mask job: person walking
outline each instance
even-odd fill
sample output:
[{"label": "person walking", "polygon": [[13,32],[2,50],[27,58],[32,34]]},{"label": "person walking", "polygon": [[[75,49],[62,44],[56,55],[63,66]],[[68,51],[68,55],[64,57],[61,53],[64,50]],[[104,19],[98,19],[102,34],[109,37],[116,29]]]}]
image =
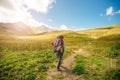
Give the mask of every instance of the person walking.
[{"label": "person walking", "polygon": [[56,56],[58,60],[57,69],[59,71],[61,71],[60,66],[61,66],[61,62],[63,55],[64,51],[64,47],[65,43],[64,45],[64,39],[63,35],[59,35],[59,37],[58,35],[56,41],[52,43],[53,48],[53,52],[56,53]]}]

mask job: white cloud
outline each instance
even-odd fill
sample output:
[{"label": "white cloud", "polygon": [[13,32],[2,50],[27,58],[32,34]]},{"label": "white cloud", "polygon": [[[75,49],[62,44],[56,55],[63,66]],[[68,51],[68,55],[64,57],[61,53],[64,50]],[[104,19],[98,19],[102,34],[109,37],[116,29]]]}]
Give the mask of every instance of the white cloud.
[{"label": "white cloud", "polygon": [[78,31],[79,30],[86,30],[89,29],[84,26],[82,26],[76,27],[78,26],[74,26],[70,27],[70,30]]},{"label": "white cloud", "polygon": [[34,26],[41,25],[39,24],[41,23],[34,19],[35,18],[31,15],[30,10],[31,10],[42,13],[47,13],[50,8],[53,7],[50,5],[56,1],[54,0],[1,0],[0,3],[0,22],[22,22],[29,25]]},{"label": "white cloud", "polygon": [[88,28],[82,26],[82,27],[73,26],[69,27],[64,24],[63,25],[62,24],[58,30],[70,30],[74,31],[83,30],[87,30]]},{"label": "white cloud", "polygon": [[0,3],[0,7],[4,6],[4,7],[9,9],[13,9],[13,7],[12,0],[1,0]]},{"label": "white cloud", "polygon": [[116,14],[120,14],[120,10],[119,10],[114,13]]},{"label": "white cloud", "polygon": [[116,11],[115,12],[112,6],[106,9],[106,15],[109,16],[114,16],[112,15],[120,14],[120,10]]},{"label": "white cloud", "polygon": [[106,10],[106,15],[113,15],[113,7],[112,6],[108,8]]},{"label": "white cloud", "polygon": [[52,19],[48,19],[49,22],[53,22],[53,20]]},{"label": "white cloud", "polygon": [[45,13],[49,10],[48,9],[52,7],[51,5],[54,1],[55,3],[55,0],[24,0],[24,5],[25,5],[30,9],[34,10],[38,12],[42,12]]},{"label": "white cloud", "polygon": [[60,30],[68,30],[68,27],[65,25],[61,25],[60,28]]},{"label": "white cloud", "polygon": [[52,26],[50,26],[42,22],[38,25],[47,27],[51,29],[56,29]]}]

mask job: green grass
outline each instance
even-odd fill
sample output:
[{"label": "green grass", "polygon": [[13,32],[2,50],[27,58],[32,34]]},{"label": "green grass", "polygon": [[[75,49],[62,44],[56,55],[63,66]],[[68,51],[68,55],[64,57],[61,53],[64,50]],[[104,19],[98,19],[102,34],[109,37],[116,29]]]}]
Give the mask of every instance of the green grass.
[{"label": "green grass", "polygon": [[78,56],[78,54],[75,58],[75,65],[72,71],[73,71],[73,73],[77,75],[81,75],[81,74],[85,73],[85,64],[84,66],[85,61],[83,56]]},{"label": "green grass", "polygon": [[[119,73],[120,59],[119,51],[120,49],[120,44],[119,46],[120,40],[120,35],[115,33],[114,35],[104,35],[100,33],[96,33],[95,35],[91,34],[95,32],[93,32],[84,34],[82,32],[82,34],[75,32],[71,31],[65,32],[59,31],[61,32],[53,32],[54,34],[53,36],[51,31],[50,34],[49,34],[33,36],[8,36],[10,37],[4,36],[0,37],[0,79],[3,80],[11,80],[15,79],[26,80],[32,80],[36,79],[41,80],[45,80],[48,74],[46,73],[48,69],[55,67],[56,67],[53,63],[55,60],[56,62],[56,57],[55,53],[53,56],[52,51],[52,47],[50,43],[53,42],[58,34],[63,34],[65,39],[66,51],[65,51],[63,59],[67,57],[69,54],[78,49],[81,48],[88,51],[91,54],[88,56],[77,56],[75,57],[75,61],[73,69],[73,74],[80,75],[86,80],[111,80],[117,77],[116,75],[120,74]],[[105,31],[99,31],[102,32],[106,32],[106,30],[111,30],[112,32],[114,28],[105,28]],[[95,37],[96,34],[97,38],[98,39],[95,39],[89,36],[90,35]],[[58,74],[58,77],[63,78],[63,76],[59,76]],[[98,37],[98,36],[102,36],[103,37]],[[111,32],[109,31],[108,31],[109,33]],[[112,74],[107,74],[110,73]]]},{"label": "green grass", "polygon": [[[46,73],[48,69],[53,67],[53,65],[52,65],[56,58],[56,57],[55,53],[53,56],[52,51],[53,50],[47,49],[49,50],[45,49],[47,50],[33,51],[23,51],[9,52],[8,50],[8,54],[7,52],[3,59],[1,59],[0,64],[0,76],[1,78],[12,79],[10,80],[17,79],[24,79],[35,80],[33,79],[37,78],[41,80],[45,80],[47,75],[47,73]],[[70,54],[70,51],[68,50],[66,50],[65,54],[64,58],[65,57],[69,54]]]},{"label": "green grass", "polygon": [[92,29],[80,31],[77,31],[77,33],[81,34],[85,34],[89,37],[96,39],[100,38],[101,37],[112,35],[116,34],[114,35],[119,34],[120,34],[120,24],[116,24],[118,25],[115,25],[103,27]]},{"label": "green grass", "polygon": [[[49,65],[54,61],[55,57],[53,58],[51,54],[52,53],[51,50],[43,50],[39,51],[25,51],[21,52],[23,51],[18,52],[6,53],[8,54],[3,57],[5,58],[0,61],[0,77],[12,79],[28,79],[32,80],[36,78],[37,76],[41,76],[46,73],[46,72],[49,68]],[[46,78],[45,76],[44,78]],[[41,74],[42,73],[44,74]],[[38,75],[39,74],[41,75]]]},{"label": "green grass", "polygon": [[120,69],[108,69],[110,70],[106,71],[105,75],[103,77],[104,80],[119,80],[120,78]]},{"label": "green grass", "polygon": [[120,72],[120,66],[119,68],[120,64],[120,54],[119,56],[120,48],[120,36],[118,35],[110,35],[112,36],[107,36],[103,38],[100,38],[90,41],[90,45],[89,43],[82,47],[83,48],[88,51],[92,55],[86,56],[84,58],[84,54],[82,57],[82,55],[78,56],[75,57],[75,64],[73,68],[74,73],[78,75],[82,75],[85,80],[118,80],[118,76],[120,78],[119,74]]},{"label": "green grass", "polygon": [[[53,65],[53,62],[56,61],[56,55],[54,54],[52,54],[52,47],[50,43],[53,41],[52,38],[51,38],[47,40],[43,40],[39,39],[38,40],[34,39],[21,39],[13,38],[5,39],[7,38],[3,38],[1,39],[0,40],[0,72],[0,79],[7,80],[7,79],[14,80],[12,79],[27,80],[33,80],[37,78],[37,79],[41,80],[45,80],[47,76],[47,70],[50,68],[56,67],[57,66]],[[71,50],[67,47],[63,58],[67,57],[71,52]]]},{"label": "green grass", "polygon": [[96,55],[92,55],[88,57],[85,57],[81,55],[79,57],[78,55],[75,59],[75,65],[73,69],[73,73],[79,75],[83,75],[83,78],[86,80],[103,80],[103,76],[105,75],[106,70],[109,70],[111,68],[116,68],[116,64],[117,60],[112,60],[111,62],[111,59],[103,57]]}]

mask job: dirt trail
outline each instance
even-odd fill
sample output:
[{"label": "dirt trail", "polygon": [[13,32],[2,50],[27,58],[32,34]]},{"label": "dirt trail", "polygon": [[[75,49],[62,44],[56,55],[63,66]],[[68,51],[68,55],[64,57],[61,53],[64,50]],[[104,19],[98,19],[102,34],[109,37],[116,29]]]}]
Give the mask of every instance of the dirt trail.
[{"label": "dirt trail", "polygon": [[[88,56],[89,54],[85,51],[83,49],[79,49],[79,50],[73,52],[73,53],[63,60],[63,64],[61,66],[61,70],[63,71],[58,71],[57,72],[56,67],[52,69],[49,69],[47,73],[48,75],[47,80],[84,80],[82,77],[82,75],[78,76],[73,74],[72,71],[72,69],[74,61],[74,57],[77,55],[81,55]],[[57,65],[57,63],[54,64]]]}]

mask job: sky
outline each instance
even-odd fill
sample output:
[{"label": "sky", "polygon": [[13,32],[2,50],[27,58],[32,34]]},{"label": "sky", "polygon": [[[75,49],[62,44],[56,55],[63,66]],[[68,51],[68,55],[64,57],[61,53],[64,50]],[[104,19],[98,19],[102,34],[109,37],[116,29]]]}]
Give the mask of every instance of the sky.
[{"label": "sky", "polygon": [[120,24],[120,0],[0,0],[0,22],[18,22],[22,22],[28,25],[33,26],[39,26],[44,25],[50,28],[61,30],[80,30],[94,28],[103,26],[107,26],[116,24]]}]

